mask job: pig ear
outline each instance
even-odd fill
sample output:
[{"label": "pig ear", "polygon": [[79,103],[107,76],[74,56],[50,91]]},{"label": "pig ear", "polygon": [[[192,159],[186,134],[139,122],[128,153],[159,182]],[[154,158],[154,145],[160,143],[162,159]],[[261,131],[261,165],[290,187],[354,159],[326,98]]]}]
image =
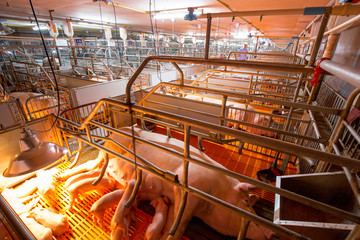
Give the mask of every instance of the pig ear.
[{"label": "pig ear", "polygon": [[239,191],[251,192],[256,190],[257,188],[257,187],[251,184],[242,182],[243,183],[238,183],[236,187]]}]

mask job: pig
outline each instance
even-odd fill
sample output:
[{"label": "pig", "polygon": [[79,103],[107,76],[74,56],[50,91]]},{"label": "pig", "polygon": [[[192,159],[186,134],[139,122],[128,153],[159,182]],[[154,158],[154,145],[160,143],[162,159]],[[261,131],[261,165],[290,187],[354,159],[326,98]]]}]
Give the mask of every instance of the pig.
[{"label": "pig", "polygon": [[[52,64],[53,69],[55,70],[59,70],[60,65],[59,60],[58,58],[53,58],[55,57],[50,56],[52,57],[49,57]],[[50,67],[49,59],[46,57],[42,60],[43,66],[44,67]],[[54,60],[55,59],[55,62]]]},{"label": "pig", "polygon": [[104,177],[95,187],[92,183],[98,178],[96,177],[92,178],[88,178],[77,181],[69,186],[68,189],[69,194],[70,198],[70,203],[68,208],[62,211],[70,210],[73,207],[75,200],[79,200],[79,194],[83,194],[90,191],[95,190],[99,191],[101,192],[105,190],[105,189],[114,190],[116,186],[116,181],[110,178]]},{"label": "pig", "polygon": [[53,238],[52,232],[50,228],[45,227],[37,222],[36,222],[34,218],[33,218],[28,214],[21,214],[20,217],[21,219],[30,230],[36,238],[38,240],[52,240]]},{"label": "pig", "polygon": [[[200,166],[195,164],[190,163],[188,184],[206,193],[214,196],[249,212],[253,213],[252,204],[256,198],[248,193],[255,187],[246,183],[242,183],[235,179]],[[173,238],[180,239],[192,217],[195,216],[199,218],[215,230],[224,235],[237,236],[241,223],[242,217],[232,212],[221,206],[217,206],[199,198],[189,193],[187,199],[187,203],[178,229]],[[143,171],[142,179],[139,190],[137,194],[137,200],[148,200],[152,201],[161,198],[166,198],[169,200],[167,217],[164,225],[163,220],[154,221],[152,225],[159,229],[153,230],[149,228],[148,233],[155,231],[162,234],[160,239],[166,239],[181,201],[181,190],[171,184]],[[128,233],[128,229],[130,222],[130,208],[125,207],[133,191],[135,184],[135,167],[116,158],[111,158],[108,166],[113,166],[113,171],[109,173],[109,176],[113,175],[117,182],[125,183],[125,190],[112,219],[111,224],[112,239],[129,239]],[[183,159],[145,144],[136,143],[136,154],[145,158],[153,164],[162,169],[176,174],[181,182],[183,175]],[[135,135],[179,152],[183,152],[184,143],[180,141],[158,134],[136,129]],[[245,237],[252,239],[269,239],[273,236],[273,232],[263,227],[251,222]],[[192,157],[205,162],[210,163],[221,168],[225,168],[210,158],[199,150],[190,146],[190,152]],[[115,134],[110,137],[128,148],[132,149],[132,139]],[[129,158],[134,157],[113,143],[109,141],[107,147]],[[130,132],[130,129],[126,128],[123,131]],[[159,216],[162,219],[165,215]]]},{"label": "pig", "polygon": [[[268,127],[270,122],[269,118],[257,112],[251,105],[245,106],[247,105],[234,102],[227,102],[227,107],[231,107],[250,110],[248,111],[242,111],[234,109],[229,109],[227,116],[227,118],[245,122],[257,125],[262,126]],[[231,127],[235,129],[240,129],[253,134],[262,135],[270,137],[275,137],[276,133],[269,131],[262,130],[258,128],[243,125],[236,123],[231,122],[227,122],[227,127]],[[199,101],[203,101],[209,103],[222,104],[222,101],[219,99],[207,97],[202,97],[190,94],[188,94],[185,98]]]},{"label": "pig", "polygon": [[[50,114],[52,113],[57,114],[58,112],[58,101],[56,98],[48,96],[40,97],[40,96],[44,94],[39,93],[29,92],[14,92],[9,94],[11,97],[18,98],[25,112],[28,117],[36,118],[40,118]],[[33,113],[29,113],[28,110],[26,106],[26,102],[30,97],[35,97],[39,95],[39,98],[34,98],[31,102],[31,106],[29,106],[29,110]],[[60,112],[66,109],[63,105],[60,108]]]},{"label": "pig", "polygon": [[53,234],[53,235],[57,236],[61,235],[67,231],[69,226],[68,220],[66,216],[61,214],[57,214],[54,210],[42,208],[36,208],[30,212],[29,216],[33,217],[36,221],[37,222],[47,228],[50,228]]},{"label": "pig", "polygon": [[118,189],[106,194],[96,201],[91,207],[90,211],[93,215],[93,220],[102,226],[103,226],[103,217],[106,210],[113,207],[118,204],[122,197],[124,193],[124,189]]}]

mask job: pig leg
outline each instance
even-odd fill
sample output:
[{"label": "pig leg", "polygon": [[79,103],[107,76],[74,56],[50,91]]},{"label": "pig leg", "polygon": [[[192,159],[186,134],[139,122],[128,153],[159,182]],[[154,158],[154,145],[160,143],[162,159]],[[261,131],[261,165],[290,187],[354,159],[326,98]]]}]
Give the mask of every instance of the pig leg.
[{"label": "pig leg", "polygon": [[94,203],[91,208],[90,211],[94,216],[93,215],[93,220],[102,226],[103,226],[103,217],[106,210],[106,209],[110,208],[119,203],[124,193],[124,189],[119,189],[107,194],[103,196]]},{"label": "pig leg", "polygon": [[152,222],[148,227],[145,234],[145,239],[150,240],[156,240],[160,239],[160,237],[166,221],[168,209],[167,205],[162,198],[158,198],[154,200],[149,204],[155,208],[155,214]]},{"label": "pig leg", "polygon": [[128,183],[125,192],[117,207],[111,222],[111,239],[114,240],[129,240],[128,227],[129,229],[130,221],[130,215],[131,207],[126,208],[126,203],[127,203],[131,196],[136,183],[135,179],[128,181]]},{"label": "pig leg", "polygon": [[69,178],[68,178],[64,185],[67,188],[74,183],[84,179],[97,177],[100,173],[100,171],[88,171],[90,172],[81,173],[73,176]]},{"label": "pig leg", "polygon": [[73,207],[75,200],[79,200],[79,196],[77,195],[88,192],[92,190],[97,190],[101,191],[107,188],[108,189],[112,190],[114,189],[116,185],[116,181],[112,179],[108,178],[103,178],[95,187],[92,183],[98,178],[87,178],[89,179],[84,179],[77,182],[76,182],[68,187],[68,189],[70,197],[70,201],[69,210]]},{"label": "pig leg", "polygon": [[105,156],[105,153],[102,151],[100,151],[98,157],[95,159],[82,164],[75,167],[74,168],[65,170],[63,173],[56,177],[58,181],[59,180],[64,180],[70,177],[79,173],[88,171],[93,170],[100,167],[101,163]]},{"label": "pig leg", "polygon": [[172,226],[174,219],[174,204],[170,203],[169,202],[168,208],[168,212],[165,224],[163,231],[163,234],[160,240],[166,240],[169,234],[169,232]]}]

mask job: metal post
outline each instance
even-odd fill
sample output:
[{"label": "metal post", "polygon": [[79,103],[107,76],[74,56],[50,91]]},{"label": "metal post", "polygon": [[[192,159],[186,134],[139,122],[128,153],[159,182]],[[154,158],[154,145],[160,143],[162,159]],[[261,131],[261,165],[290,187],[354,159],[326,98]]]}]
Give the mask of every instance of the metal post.
[{"label": "metal post", "polygon": [[208,14],[207,21],[206,39],[205,50],[205,59],[208,59],[209,55],[210,38],[211,32],[211,21],[212,19],[210,14]]},{"label": "metal post", "polygon": [[[330,34],[325,51],[323,55],[323,58],[332,58],[333,55],[336,49],[337,44],[339,39],[340,34]],[[308,100],[308,104],[313,101],[316,101],[317,97],[321,87],[322,83],[324,79],[324,74],[320,74],[318,82],[312,89],[310,96]]]},{"label": "metal post", "polygon": [[311,57],[307,65],[310,66],[312,66],[314,63],[320,46],[327,23],[330,15],[328,11],[326,11],[322,17],[322,18],[319,30],[317,36],[314,46],[313,51],[312,49]]},{"label": "metal post", "polygon": [[256,41],[254,53],[257,53],[257,50],[259,37],[257,35],[256,40]]},{"label": "metal post", "polygon": [[[54,37],[54,43],[58,57],[60,66],[64,65],[62,63],[60,52],[57,45],[56,39]],[[56,68],[56,61],[54,65]],[[55,62],[55,57],[54,60]]]}]

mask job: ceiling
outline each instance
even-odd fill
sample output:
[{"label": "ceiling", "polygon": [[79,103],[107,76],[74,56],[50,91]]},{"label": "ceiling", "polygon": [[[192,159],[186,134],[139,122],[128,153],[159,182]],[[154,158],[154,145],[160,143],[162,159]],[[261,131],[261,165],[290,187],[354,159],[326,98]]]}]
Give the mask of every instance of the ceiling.
[{"label": "ceiling", "polygon": [[[100,24],[111,24],[115,23],[114,10],[116,13],[116,23],[128,27],[129,30],[152,31],[151,24],[155,32],[157,29],[160,33],[179,34],[193,34],[204,36],[206,31],[206,19],[200,19],[192,21],[186,21],[182,18],[187,12],[187,7],[194,7],[196,12],[211,13],[237,11],[272,10],[275,9],[288,9],[323,6],[328,4],[330,0],[299,0],[295,1],[275,0],[186,0],[177,1],[173,0],[113,0],[114,6],[110,3],[108,6],[103,2],[95,2],[91,0],[32,0],[34,7],[39,18],[47,21],[49,17],[49,10],[53,10],[52,15],[55,21],[62,18],[70,18],[73,20],[84,20]],[[239,18],[216,18],[212,19],[212,37],[237,37],[250,34],[255,35],[265,34],[268,36],[274,36],[289,37],[298,36],[308,23],[314,19],[314,16],[291,15],[281,16],[262,16],[254,16]],[[12,18],[17,20],[33,18],[29,0],[0,0],[0,19],[8,19]],[[173,20],[169,19],[159,19],[166,14],[171,15],[180,15],[181,17]],[[150,11],[154,12],[150,21]]]}]

